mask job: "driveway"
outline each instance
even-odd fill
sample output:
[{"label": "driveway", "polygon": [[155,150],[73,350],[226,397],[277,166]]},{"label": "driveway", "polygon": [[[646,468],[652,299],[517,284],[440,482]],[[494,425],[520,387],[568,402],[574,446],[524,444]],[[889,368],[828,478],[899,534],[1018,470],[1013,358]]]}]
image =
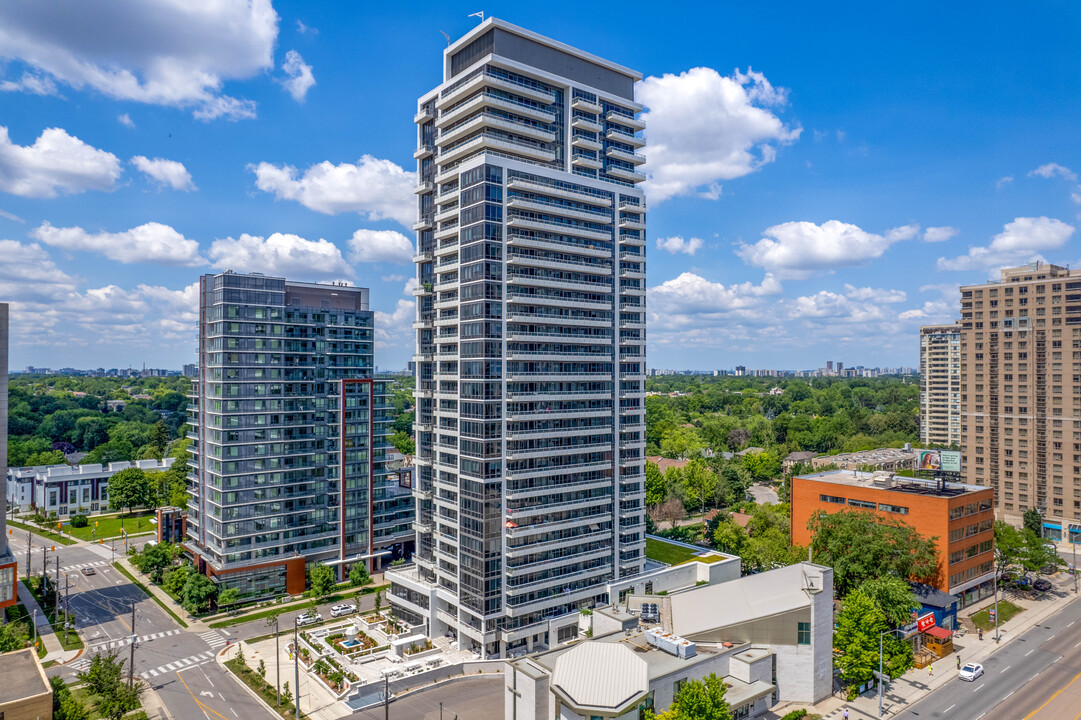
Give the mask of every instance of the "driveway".
[{"label": "driveway", "polygon": [[757,504],[778,504],[779,500],[778,495],[771,485],[754,484],[749,487],[747,491],[754,499]]}]

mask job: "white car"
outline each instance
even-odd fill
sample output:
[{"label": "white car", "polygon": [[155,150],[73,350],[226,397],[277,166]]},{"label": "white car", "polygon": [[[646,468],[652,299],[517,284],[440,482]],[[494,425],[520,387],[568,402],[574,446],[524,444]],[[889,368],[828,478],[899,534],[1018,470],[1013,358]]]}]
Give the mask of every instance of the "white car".
[{"label": "white car", "polygon": [[323,618],[319,613],[309,612],[298,617],[297,622],[298,626],[303,626],[320,622]]},{"label": "white car", "polygon": [[331,607],[331,613],[332,617],[339,617],[351,614],[355,612],[355,606],[348,604],[338,604]]},{"label": "white car", "polygon": [[984,674],[984,669],[982,665],[977,663],[968,663],[959,670],[959,679],[967,681],[974,681]]}]

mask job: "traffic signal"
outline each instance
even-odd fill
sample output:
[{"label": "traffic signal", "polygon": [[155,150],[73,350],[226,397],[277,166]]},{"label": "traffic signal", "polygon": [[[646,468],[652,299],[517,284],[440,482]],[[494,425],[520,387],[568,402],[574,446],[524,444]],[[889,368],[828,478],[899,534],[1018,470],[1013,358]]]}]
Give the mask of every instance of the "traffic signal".
[{"label": "traffic signal", "polygon": [[56,550],[55,545],[54,545],[50,547],[50,552],[55,552]]}]

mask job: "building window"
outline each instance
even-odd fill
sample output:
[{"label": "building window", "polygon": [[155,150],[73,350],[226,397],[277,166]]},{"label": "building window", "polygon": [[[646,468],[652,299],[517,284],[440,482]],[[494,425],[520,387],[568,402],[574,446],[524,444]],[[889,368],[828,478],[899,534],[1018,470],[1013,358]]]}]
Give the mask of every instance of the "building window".
[{"label": "building window", "polygon": [[874,502],[866,501],[861,500],[849,499],[848,504],[851,506],[861,508],[874,510],[876,508],[876,504]]},{"label": "building window", "polygon": [[879,503],[878,508],[880,511],[906,515],[909,513],[909,507],[899,506],[883,503]]},{"label": "building window", "polygon": [[811,645],[811,624],[808,622],[798,622],[797,633],[797,645]]},{"label": "building window", "polygon": [[846,499],[842,497],[832,496],[822,494],[824,495],[820,495],[820,500],[821,502],[846,505]]},{"label": "building window", "polygon": [[750,716],[751,710],[753,704],[746,704],[732,710],[732,716],[733,720],[741,720]]}]

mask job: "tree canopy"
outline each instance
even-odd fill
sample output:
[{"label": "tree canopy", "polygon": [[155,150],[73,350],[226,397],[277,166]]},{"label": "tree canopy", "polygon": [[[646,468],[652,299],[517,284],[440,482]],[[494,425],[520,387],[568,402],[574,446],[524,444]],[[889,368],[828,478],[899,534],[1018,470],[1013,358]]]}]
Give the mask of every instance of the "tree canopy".
[{"label": "tree canopy", "polygon": [[651,710],[646,712],[646,719],[667,720],[732,720],[731,708],[725,698],[727,686],[716,674],[711,673],[700,680],[689,680],[681,684],[673,702],[667,711],[656,716]]},{"label": "tree canopy", "polygon": [[834,586],[837,596],[842,598],[865,581],[885,575],[892,575],[902,580],[912,579],[935,585],[941,571],[934,538],[925,538],[910,526],[899,520],[880,516],[870,511],[848,509],[828,514],[820,511],[807,523],[813,537],[812,550],[815,561],[834,568]]}]

